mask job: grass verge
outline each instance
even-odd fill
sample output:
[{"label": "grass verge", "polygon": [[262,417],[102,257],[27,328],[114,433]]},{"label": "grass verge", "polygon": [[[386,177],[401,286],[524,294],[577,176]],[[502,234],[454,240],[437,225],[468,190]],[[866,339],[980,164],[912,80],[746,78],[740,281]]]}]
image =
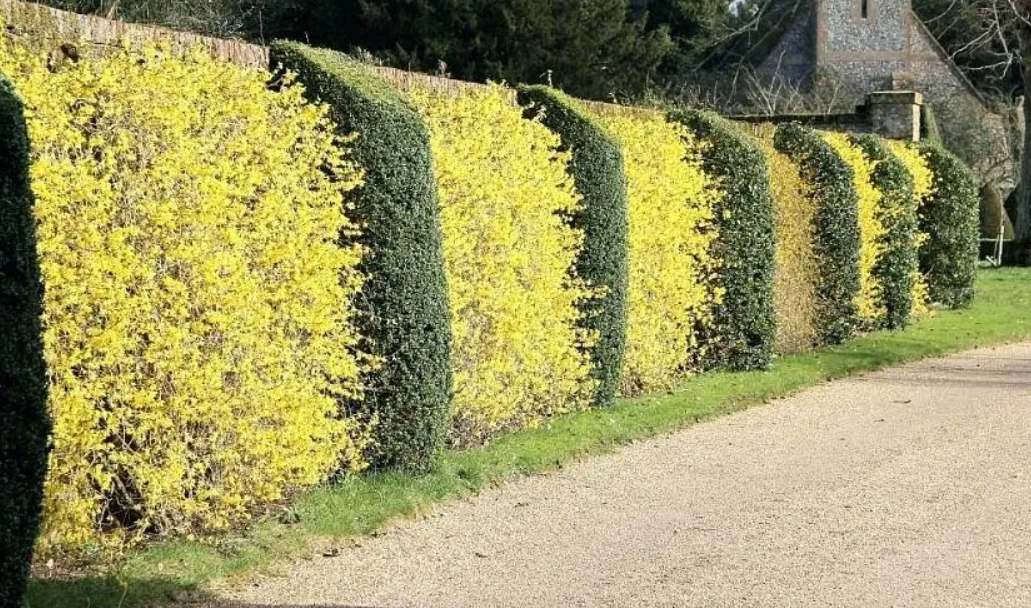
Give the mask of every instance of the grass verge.
[{"label": "grass verge", "polygon": [[1031,339],[1031,316],[1026,308],[1031,299],[1031,269],[982,270],[977,297],[969,310],[942,311],[902,332],[880,332],[866,335],[844,345],[779,359],[771,371],[711,374],[694,378],[672,393],[619,401],[615,407],[561,417],[544,428],[515,432],[482,449],[448,453],[437,471],[418,477],[383,473],[349,480],[340,485],[314,490],[296,499],[282,516],[265,521],[243,533],[197,542],[173,541],[149,547],[102,571],[98,569],[73,578],[35,578],[29,591],[28,608],[131,608],[203,598],[206,582],[242,574],[270,563],[274,559],[305,553],[320,538],[340,539],[372,533],[396,518],[418,516],[440,501],[469,494],[519,475],[549,472],[585,456],[610,452],[622,445],[764,402],[830,379],[951,352]]}]

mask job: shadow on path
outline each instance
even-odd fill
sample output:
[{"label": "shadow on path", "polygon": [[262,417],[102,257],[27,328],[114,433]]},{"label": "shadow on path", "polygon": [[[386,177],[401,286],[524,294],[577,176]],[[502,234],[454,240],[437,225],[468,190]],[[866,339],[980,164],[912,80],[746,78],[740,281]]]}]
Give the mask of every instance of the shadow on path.
[{"label": "shadow on path", "polygon": [[375,606],[340,604],[311,604],[285,605],[259,604],[215,599],[211,596],[181,584],[166,579],[156,578],[142,580],[133,578],[128,587],[111,577],[85,577],[72,580],[34,580],[30,587],[26,608],[142,608],[156,604],[172,606],[179,608],[401,608],[393,606]]}]

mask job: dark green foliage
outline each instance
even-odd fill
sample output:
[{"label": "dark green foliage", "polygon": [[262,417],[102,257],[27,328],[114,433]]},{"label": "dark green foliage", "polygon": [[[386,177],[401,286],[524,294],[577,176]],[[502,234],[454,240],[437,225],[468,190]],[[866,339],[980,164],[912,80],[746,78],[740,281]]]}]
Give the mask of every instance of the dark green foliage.
[{"label": "dark green foliage", "polygon": [[859,324],[859,315],[855,300],[860,291],[860,242],[857,195],[855,190],[853,171],[817,133],[796,123],[778,126],[774,142],[777,149],[791,158],[799,167],[801,176],[812,189],[816,202],[814,241],[814,253],[818,269],[816,284],[816,324],[822,343],[839,345],[853,336]]},{"label": "dark green foliage", "polygon": [[643,18],[633,18],[626,0],[314,0],[311,23],[305,32],[315,44],[343,50],[363,49],[397,67],[432,72],[443,72],[463,80],[482,81],[487,79],[526,83],[551,83],[582,97],[607,98],[613,93],[632,94],[641,92],[672,45],[665,28],[650,28]]},{"label": "dark green foliage", "polygon": [[28,174],[29,146],[22,106],[9,82],[0,74],[0,608],[20,607],[25,590],[34,546],[40,523],[50,427],[47,405],[47,384],[41,333],[42,289],[35,237],[35,222]]},{"label": "dark green foliage", "polygon": [[883,327],[889,329],[902,329],[908,325],[913,306],[912,291],[918,266],[917,239],[918,224],[912,177],[904,164],[883,145],[878,137],[871,135],[852,136],[852,140],[875,165],[872,180],[874,186],[883,196],[877,215],[886,231],[881,241],[885,251],[872,270],[872,274],[881,286],[880,302],[886,310]]},{"label": "dark green foliage", "polygon": [[967,165],[950,152],[938,145],[926,144],[922,147],[934,176],[933,195],[920,207],[919,228],[930,237],[919,252],[921,272],[926,276],[932,301],[954,308],[966,307],[973,298],[979,245],[979,200],[976,176]]},{"label": "dark green foliage", "polygon": [[711,351],[708,367],[725,367],[735,370],[763,369],[770,365],[776,334],[776,317],[774,307],[774,203],[764,154],[756,144],[731,123],[710,112],[690,110],[671,113],[670,120],[682,123],[700,139],[708,144],[702,155],[705,172],[719,181],[720,187],[726,194],[715,209],[719,237],[713,246],[713,257],[721,262],[718,285],[725,290],[723,302],[716,310],[712,333],[708,340]]},{"label": "dark green foliage", "polygon": [[717,38],[714,46],[708,50],[703,66],[707,69],[729,74],[741,66],[755,66],[770,54],[794,24],[801,19],[807,19],[817,0],[743,0],[736,3],[734,14],[729,17],[724,35]]},{"label": "dark green foliage", "polygon": [[365,171],[365,184],[358,192],[354,216],[362,227],[361,241],[370,251],[360,269],[368,278],[357,300],[362,351],[384,358],[382,366],[365,379],[367,391],[363,401],[347,404],[349,411],[379,416],[370,460],[375,468],[395,468],[418,471],[430,468],[441,449],[448,419],[451,384],[449,315],[437,196],[427,129],[418,114],[385,83],[357,63],[340,54],[295,43],[277,42],[272,45],[272,62],[295,72],[311,97],[328,104],[342,134],[358,134],[352,145],[353,157]]},{"label": "dark green foliage", "polygon": [[571,98],[554,89],[541,86],[524,86],[519,88],[519,102],[527,106],[528,115],[541,114],[543,123],[560,137],[564,148],[572,152],[571,174],[583,202],[581,209],[569,218],[570,224],[584,232],[584,247],[576,263],[576,274],[591,285],[604,288],[606,297],[590,299],[583,303],[583,326],[598,333],[598,341],[590,351],[594,377],[599,383],[594,402],[597,407],[612,405],[618,387],[624,356],[627,329],[628,289],[628,218],[625,168],[620,145]]},{"label": "dark green foliage", "polygon": [[674,47],[664,61],[662,68],[663,73],[675,79],[683,79],[685,75],[698,68],[700,63],[707,58],[713,47],[732,31],[733,14],[729,8],[734,3],[729,0],[631,0],[630,7],[647,11],[648,21],[653,28],[667,28]]}]

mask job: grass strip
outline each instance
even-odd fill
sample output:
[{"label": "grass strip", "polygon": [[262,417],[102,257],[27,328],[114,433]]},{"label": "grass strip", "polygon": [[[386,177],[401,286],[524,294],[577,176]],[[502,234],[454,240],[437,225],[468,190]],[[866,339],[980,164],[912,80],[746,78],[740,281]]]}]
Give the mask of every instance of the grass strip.
[{"label": "grass strip", "polygon": [[969,309],[937,312],[936,316],[919,321],[903,332],[875,332],[838,346],[778,359],[770,371],[710,374],[696,377],[670,393],[618,401],[615,407],[568,415],[541,428],[514,432],[481,449],[446,454],[438,470],[419,476],[391,473],[351,479],[337,486],[316,489],[296,498],[281,515],[261,522],[245,532],[192,542],[174,541],[157,544],[124,557],[116,565],[94,566],[75,576],[47,577],[45,567],[38,567],[28,598],[28,608],[130,608],[204,598],[208,582],[243,575],[281,558],[307,554],[320,539],[342,539],[374,533],[396,519],[420,516],[441,501],[475,493],[481,489],[519,476],[551,472],[586,456],[611,452],[620,446],[748,407],[828,380],[920,359],[979,347],[1031,340],[1031,315],[1026,307],[1031,300],[1031,269],[982,270],[976,298]]}]

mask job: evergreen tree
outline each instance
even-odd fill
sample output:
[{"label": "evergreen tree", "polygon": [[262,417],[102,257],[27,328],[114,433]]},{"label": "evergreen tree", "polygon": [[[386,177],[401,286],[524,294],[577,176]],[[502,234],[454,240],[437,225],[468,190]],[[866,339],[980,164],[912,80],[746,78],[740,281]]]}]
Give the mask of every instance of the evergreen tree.
[{"label": "evergreen tree", "polygon": [[731,11],[732,0],[637,0],[639,4],[646,6],[649,24],[654,28],[667,27],[675,48],[664,61],[663,71],[675,75],[682,75],[700,68],[710,51],[730,33],[734,15]]},{"label": "evergreen tree", "polygon": [[665,27],[649,25],[643,18],[633,16],[625,0],[315,0],[307,33],[315,44],[346,50],[365,49],[392,65],[426,71],[441,71],[463,79],[535,83],[550,82],[574,94],[602,99],[613,94],[633,94],[641,91],[673,47]]}]

